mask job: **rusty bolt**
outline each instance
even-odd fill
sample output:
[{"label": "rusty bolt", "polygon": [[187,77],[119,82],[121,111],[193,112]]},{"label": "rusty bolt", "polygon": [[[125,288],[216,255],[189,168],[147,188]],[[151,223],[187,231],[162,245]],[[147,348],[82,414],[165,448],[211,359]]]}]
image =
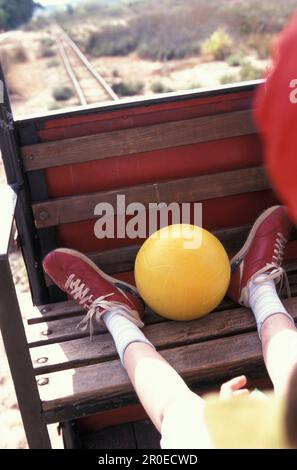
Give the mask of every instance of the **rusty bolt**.
[{"label": "rusty bolt", "polygon": [[42,221],[44,221],[48,219],[49,218],[49,214],[46,210],[42,210],[39,214],[39,219]]},{"label": "rusty bolt", "polygon": [[44,336],[48,336],[52,334],[54,332],[52,330],[48,329],[46,330],[44,330],[41,334]]},{"label": "rusty bolt", "polygon": [[39,364],[43,364],[47,362],[48,360],[48,358],[46,357],[41,357],[39,358],[35,361]]},{"label": "rusty bolt", "polygon": [[47,385],[49,383],[49,379],[47,378],[42,378],[37,380],[37,384],[40,386]]}]

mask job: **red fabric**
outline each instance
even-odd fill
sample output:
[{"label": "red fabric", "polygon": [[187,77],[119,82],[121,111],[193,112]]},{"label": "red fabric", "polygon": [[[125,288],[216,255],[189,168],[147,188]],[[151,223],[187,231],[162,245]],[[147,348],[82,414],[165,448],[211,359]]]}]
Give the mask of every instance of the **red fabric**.
[{"label": "red fabric", "polygon": [[[289,98],[293,96],[297,99],[297,13],[283,33],[279,41],[274,60],[274,67],[268,76],[266,84],[260,87],[256,100],[256,119],[263,136],[265,147],[265,156],[268,173],[277,192],[283,203],[287,205],[293,219],[297,225],[297,160],[296,156],[297,150],[297,103],[293,104]],[[292,80],[296,80],[295,88],[292,87]]]}]

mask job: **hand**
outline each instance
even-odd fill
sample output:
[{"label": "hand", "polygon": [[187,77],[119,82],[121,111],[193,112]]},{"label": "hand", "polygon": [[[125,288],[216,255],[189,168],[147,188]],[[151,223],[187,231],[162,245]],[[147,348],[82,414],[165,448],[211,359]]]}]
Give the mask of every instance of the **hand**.
[{"label": "hand", "polygon": [[250,393],[248,389],[246,388],[242,388],[247,384],[247,380],[246,376],[242,375],[224,383],[221,387],[220,392],[220,398],[223,399],[228,399],[239,395],[243,395],[248,394]]}]

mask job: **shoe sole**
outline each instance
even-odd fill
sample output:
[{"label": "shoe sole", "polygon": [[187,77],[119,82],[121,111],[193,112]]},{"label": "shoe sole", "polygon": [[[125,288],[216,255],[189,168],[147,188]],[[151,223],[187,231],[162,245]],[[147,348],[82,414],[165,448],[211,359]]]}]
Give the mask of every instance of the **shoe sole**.
[{"label": "shoe sole", "polygon": [[274,206],[268,209],[261,214],[256,220],[244,244],[240,250],[230,261],[230,265],[231,265],[236,261],[241,258],[243,258],[246,253],[247,253],[249,249],[252,244],[255,234],[262,222],[276,210],[283,206],[277,205],[279,206]]},{"label": "shoe sole", "polygon": [[122,284],[126,286],[128,288],[132,290],[139,296],[139,294],[136,287],[126,282],[119,279],[117,279],[105,273],[91,260],[86,256],[78,251],[66,248],[60,248],[55,250],[55,252],[63,253],[72,255],[73,256],[80,259],[86,263],[100,275],[106,280],[113,284],[113,285],[118,284]]}]

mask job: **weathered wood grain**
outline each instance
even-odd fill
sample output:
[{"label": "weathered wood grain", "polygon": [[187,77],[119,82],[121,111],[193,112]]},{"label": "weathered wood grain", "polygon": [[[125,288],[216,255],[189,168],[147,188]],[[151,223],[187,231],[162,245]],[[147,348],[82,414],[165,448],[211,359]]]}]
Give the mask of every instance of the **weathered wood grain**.
[{"label": "weathered wood grain", "polygon": [[170,122],[99,134],[25,146],[21,150],[25,171],[30,171],[69,164],[86,162],[94,160],[128,155],[155,150],[182,146],[190,144],[244,135],[252,134],[256,132],[251,110],[245,110],[179,121]]},{"label": "weathered wood grain", "polygon": [[[215,312],[203,318],[189,322],[166,321],[150,325],[146,325],[143,330],[147,338],[160,350],[183,346],[206,341],[222,337],[245,333],[256,329],[255,320],[249,309],[243,308],[238,308],[231,310],[226,310],[219,312]],[[31,349],[31,356],[35,372],[39,374],[77,367],[114,360],[118,357],[113,341],[109,333],[105,333],[93,338],[91,341],[89,337],[64,342],[59,344],[53,344],[36,347]],[[297,320],[297,298],[284,301],[289,311]],[[42,364],[39,362],[40,358],[48,359]]]},{"label": "weathered wood grain", "polygon": [[98,218],[94,213],[96,205],[100,203],[107,203],[112,205],[114,213],[117,214],[117,198],[119,194],[125,195],[126,206],[134,202],[142,203],[147,210],[150,203],[164,203],[169,204],[173,202],[183,203],[201,201],[221,197],[264,190],[271,188],[263,167],[250,168],[194,177],[142,185],[132,187],[62,198],[32,204],[36,227],[43,228],[83,220]]},{"label": "weathered wood grain", "polygon": [[[261,345],[257,332],[253,332],[189,345],[162,351],[162,355],[181,375],[188,382],[204,382],[218,379],[222,380],[226,377],[235,374],[248,372],[263,365]],[[98,402],[107,398],[111,399],[132,392],[132,386],[125,370],[119,360],[46,374],[38,377],[47,379],[47,384],[39,386],[40,395],[44,412],[51,412],[51,419],[53,419],[53,411],[56,419],[66,406],[75,407],[84,403]]]}]

